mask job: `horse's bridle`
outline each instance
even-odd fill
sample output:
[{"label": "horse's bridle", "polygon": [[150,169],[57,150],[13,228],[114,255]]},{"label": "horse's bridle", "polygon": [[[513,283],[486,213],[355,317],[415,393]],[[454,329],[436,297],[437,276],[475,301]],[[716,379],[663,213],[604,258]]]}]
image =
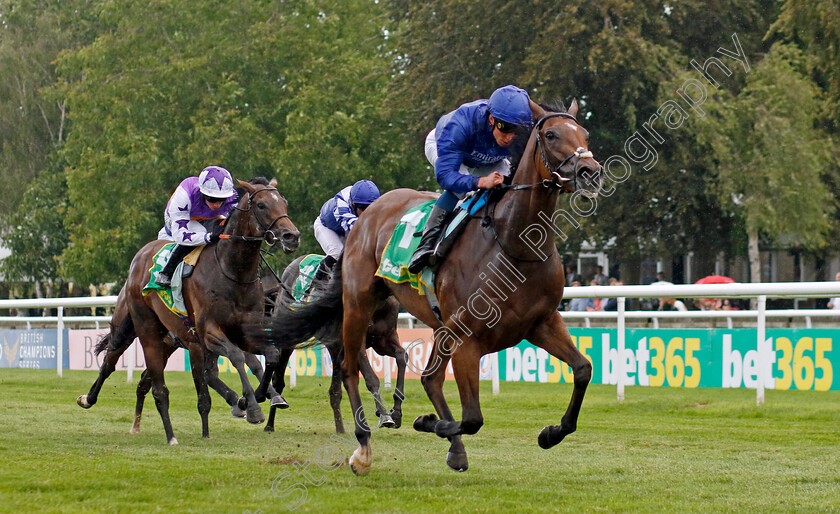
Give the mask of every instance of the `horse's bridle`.
[{"label": "horse's bridle", "polygon": [[[264,233],[260,236],[229,236],[225,239],[233,239],[247,241],[260,241],[264,240],[269,246],[273,246],[277,240],[277,236],[270,230],[278,220],[285,218],[289,218],[289,214],[282,214],[274,219],[266,226],[256,215],[254,218]],[[248,194],[247,199],[247,204],[245,208],[234,206],[235,209],[245,213],[251,211],[251,204],[253,200],[259,193],[267,191],[278,191],[273,187],[267,187]]]},{"label": "horse's bridle", "polygon": [[[579,147],[572,153],[565,157],[558,165],[551,165],[545,151],[545,144],[541,135],[541,129],[543,124],[549,119],[559,117],[569,119],[579,125],[575,117],[568,113],[557,112],[548,114],[543,117],[537,122],[535,127],[536,133],[536,147],[548,175],[541,183],[545,188],[553,188],[562,190],[564,182],[572,181],[575,189],[577,189],[577,165],[580,159],[593,157],[592,152],[583,147]],[[572,178],[565,178],[561,172],[563,167],[570,163],[572,166],[571,172]]]}]

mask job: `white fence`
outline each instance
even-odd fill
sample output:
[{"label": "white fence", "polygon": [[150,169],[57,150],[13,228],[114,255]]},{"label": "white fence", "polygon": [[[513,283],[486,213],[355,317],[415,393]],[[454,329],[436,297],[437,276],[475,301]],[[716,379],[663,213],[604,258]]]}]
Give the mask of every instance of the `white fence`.
[{"label": "white fence", "polygon": [[[765,364],[768,358],[764,344],[767,317],[803,317],[810,326],[810,318],[840,316],[840,311],[820,310],[786,310],[766,311],[766,298],[823,298],[840,296],[840,282],[821,282],[796,283],[675,285],[620,286],[595,286],[568,288],[564,291],[565,298],[617,298],[617,312],[564,312],[563,317],[586,319],[616,318],[617,322],[618,355],[623,355],[625,347],[625,320],[631,318],[729,318],[730,327],[732,318],[756,318],[757,334],[756,348],[759,356],[759,377],[756,383],[756,401],[759,406],[764,403]],[[10,300],[0,300],[0,309],[41,308],[54,308],[58,310],[57,316],[40,318],[0,317],[0,323],[13,321],[19,323],[22,319],[55,322],[58,333],[59,349],[63,343],[64,323],[70,320],[106,321],[109,317],[78,316],[70,318],[63,315],[64,308],[114,306],[117,296],[101,297]],[[626,311],[626,298],[757,298],[757,309],[746,311]],[[624,400],[623,359],[619,359],[617,393],[619,401]],[[498,359],[491,359],[493,370],[493,392],[498,395]],[[63,353],[58,351],[57,374],[62,375]],[[413,325],[413,317],[402,313],[400,318],[409,319],[409,326]]]}]

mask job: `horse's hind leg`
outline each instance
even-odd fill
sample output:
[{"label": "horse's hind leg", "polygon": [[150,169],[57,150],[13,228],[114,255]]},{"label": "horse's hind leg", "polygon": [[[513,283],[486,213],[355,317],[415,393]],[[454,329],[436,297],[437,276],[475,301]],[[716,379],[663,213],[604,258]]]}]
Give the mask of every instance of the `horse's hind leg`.
[{"label": "horse's hind leg", "polygon": [[[421,378],[421,382],[437,413],[418,417],[414,422],[415,430],[435,433],[441,437],[446,437],[450,442],[450,448],[447,457],[447,465],[452,469],[458,471],[466,471],[468,467],[467,454],[461,439],[460,424],[456,422],[443,394],[443,383],[445,379],[445,371],[452,353],[461,343],[454,342],[448,337],[445,341],[441,340],[435,342],[429,360]],[[451,334],[451,330],[436,332],[436,338],[440,337],[440,334]],[[446,345],[445,349],[440,347]],[[461,385],[459,381],[459,390]]]},{"label": "horse's hind leg", "polygon": [[531,342],[571,366],[574,377],[574,387],[569,405],[559,425],[546,426],[540,433],[538,439],[539,446],[545,449],[550,448],[562,441],[564,437],[576,430],[576,424],[587,386],[591,378],[592,370],[592,365],[576,348],[566,327],[559,313],[554,312],[544,322],[536,326],[527,338]]},{"label": "horse's hind leg", "polygon": [[[136,434],[140,432],[140,425],[145,398],[152,387],[152,380],[147,368],[143,372],[137,386],[136,393],[136,403],[134,420],[129,433]],[[172,346],[167,346],[166,351],[165,360],[167,361],[176,348]]]},{"label": "horse's hind leg", "polygon": [[[165,359],[163,357],[166,345],[162,341],[163,333],[157,333],[156,328],[148,328],[143,330],[143,334],[139,334],[143,347],[146,364],[152,383],[152,392],[157,409],[161,417],[167,441],[171,445],[178,444],[173,432],[169,415],[169,393],[165,383],[164,376]],[[149,322],[150,326],[156,322]]]},{"label": "horse's hind leg", "polygon": [[130,345],[116,349],[108,349],[103,359],[103,362],[100,368],[98,377],[87,394],[81,395],[77,398],[77,404],[83,408],[88,409],[94,405],[98,399],[98,395],[105,381],[115,370],[120,357]]},{"label": "horse's hind leg", "polygon": [[136,393],[136,401],[135,414],[132,426],[129,433],[134,434],[140,433],[140,425],[145,398],[152,387],[152,380],[147,368],[143,372],[137,386]]},{"label": "horse's hind leg", "polygon": [[394,428],[400,428],[402,419],[402,412],[401,407],[402,403],[405,398],[404,389],[404,384],[407,356],[405,351],[400,344],[396,331],[394,331],[391,340],[391,345],[393,349],[393,357],[395,358],[398,370],[396,386],[393,396],[393,407],[391,412],[391,416],[394,421]]}]

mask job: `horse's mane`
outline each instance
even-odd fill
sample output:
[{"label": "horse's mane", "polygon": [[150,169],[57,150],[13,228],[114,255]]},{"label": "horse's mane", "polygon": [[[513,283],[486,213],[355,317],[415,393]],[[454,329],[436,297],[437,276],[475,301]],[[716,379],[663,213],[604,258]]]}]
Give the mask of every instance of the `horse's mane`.
[{"label": "horse's mane", "polygon": [[[512,173],[510,179],[512,180],[523,154],[529,138],[531,127],[517,132],[517,136],[510,148],[511,156],[510,160]],[[567,109],[563,101],[559,99],[553,99],[545,103],[539,103],[540,107],[550,112],[567,112]]]}]

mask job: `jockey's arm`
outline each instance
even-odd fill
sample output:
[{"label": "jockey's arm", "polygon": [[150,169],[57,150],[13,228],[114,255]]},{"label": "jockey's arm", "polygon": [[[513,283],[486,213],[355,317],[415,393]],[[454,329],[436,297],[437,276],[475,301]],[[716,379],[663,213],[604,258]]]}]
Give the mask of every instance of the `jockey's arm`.
[{"label": "jockey's arm", "polygon": [[169,228],[176,243],[187,246],[195,246],[209,242],[210,234],[202,224],[198,221],[191,219],[191,213],[192,207],[188,193],[179,187],[173,195],[167,207],[167,213],[169,220]]},{"label": "jockey's arm", "polygon": [[345,235],[349,234],[350,231],[358,219],[358,217],[355,213],[351,205],[342,199],[338,199],[334,212],[336,218],[344,231]]}]

